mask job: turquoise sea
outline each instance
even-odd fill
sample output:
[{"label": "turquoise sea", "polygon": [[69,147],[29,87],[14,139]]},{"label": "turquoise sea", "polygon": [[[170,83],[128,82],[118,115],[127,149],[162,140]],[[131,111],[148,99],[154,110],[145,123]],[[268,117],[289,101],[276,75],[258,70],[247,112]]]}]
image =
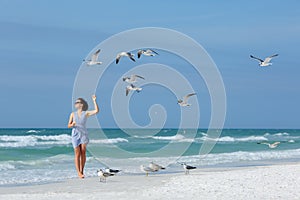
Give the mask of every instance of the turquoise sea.
[{"label": "turquoise sea", "polygon": [[[235,167],[257,165],[264,165],[273,164],[279,162],[294,162],[300,160],[300,130],[280,129],[281,130],[267,129],[223,129],[221,135],[218,139],[210,137],[205,129],[200,129],[195,131],[196,134],[191,134],[191,130],[164,129],[158,130],[138,129],[140,130],[103,129],[99,130],[95,129],[89,129],[90,141],[88,148],[88,156],[86,166],[86,176],[96,176],[96,169],[106,166],[121,169],[123,174],[140,175],[139,165],[154,161],[162,165],[167,166],[167,170],[162,173],[170,173],[182,171],[180,164],[177,162],[186,162],[199,168],[220,167]],[[0,171],[1,175],[0,186],[26,184],[36,184],[60,181],[67,179],[76,177],[73,160],[73,150],[71,142],[71,129],[0,129]],[[204,141],[217,142],[210,153],[206,155],[199,155],[199,151]],[[274,142],[281,141],[280,145],[274,149],[270,149],[267,145],[257,144],[259,142]],[[171,145],[167,152],[162,150],[169,145]]]}]

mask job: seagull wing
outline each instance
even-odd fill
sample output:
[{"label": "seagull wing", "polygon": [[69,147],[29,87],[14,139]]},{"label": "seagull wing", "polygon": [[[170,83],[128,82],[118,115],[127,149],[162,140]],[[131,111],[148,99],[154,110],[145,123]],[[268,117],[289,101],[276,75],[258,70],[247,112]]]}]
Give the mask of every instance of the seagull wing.
[{"label": "seagull wing", "polygon": [[114,176],[114,174],[112,173],[107,172],[103,172],[103,176],[105,177]]},{"label": "seagull wing", "polygon": [[164,169],[166,168],[158,164],[155,163],[151,163],[155,166],[159,169],[165,170]]},{"label": "seagull wing", "polygon": [[278,56],[280,54],[275,54],[268,57],[272,58]]},{"label": "seagull wing", "polygon": [[193,93],[189,94],[185,96],[184,95],[183,101],[186,103],[187,102],[189,97],[196,95],[196,93]]},{"label": "seagull wing", "polygon": [[188,169],[196,169],[196,167],[188,165],[185,167]]},{"label": "seagull wing", "polygon": [[110,169],[110,173],[119,173],[121,170]]},{"label": "seagull wing", "polygon": [[152,49],[149,49],[149,50],[157,55],[159,55],[157,52]]},{"label": "seagull wing", "polygon": [[127,53],[127,54],[132,61],[136,62],[134,58],[133,57],[134,55],[130,53]]},{"label": "seagull wing", "polygon": [[142,79],[146,79],[144,77],[137,75],[133,75],[133,77],[137,77]]},{"label": "seagull wing", "polygon": [[263,62],[265,61],[261,59],[253,56],[251,54],[250,57],[251,58],[255,59],[261,62]]},{"label": "seagull wing", "polygon": [[136,62],[134,58],[132,57],[129,58],[133,61]]},{"label": "seagull wing", "polygon": [[270,56],[266,58],[265,58],[264,62],[268,62],[267,63],[271,61],[272,58],[278,56],[280,54],[275,54]]},{"label": "seagull wing", "polygon": [[143,53],[143,50],[139,50],[137,54],[138,56],[138,58],[140,58],[142,53]]},{"label": "seagull wing", "polygon": [[276,145],[280,144],[280,142],[275,142],[271,145]]},{"label": "seagull wing", "polygon": [[100,54],[101,49],[98,49],[92,56],[92,61],[97,61],[99,56],[99,52]]},{"label": "seagull wing", "polygon": [[119,53],[116,58],[116,64],[118,64],[120,60],[121,56]]}]

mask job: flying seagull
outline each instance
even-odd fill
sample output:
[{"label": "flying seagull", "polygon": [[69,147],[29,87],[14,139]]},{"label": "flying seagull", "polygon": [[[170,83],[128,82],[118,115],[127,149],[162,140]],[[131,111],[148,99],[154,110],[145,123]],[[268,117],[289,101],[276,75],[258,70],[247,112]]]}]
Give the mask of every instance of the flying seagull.
[{"label": "flying seagull", "polygon": [[110,173],[103,170],[104,169],[99,169],[98,171],[97,169],[97,174],[100,178],[100,182],[106,182],[106,178],[110,176],[114,176],[115,174],[114,173]]},{"label": "flying seagull", "polygon": [[268,145],[269,148],[275,148],[281,143],[279,142],[275,142],[271,144],[272,143],[264,143],[266,142],[260,143],[260,142],[256,144],[261,144]]},{"label": "flying seagull", "polygon": [[146,79],[144,77],[137,75],[132,75],[129,77],[123,77],[123,81],[130,83],[135,83],[137,78],[144,79]]},{"label": "flying seagull", "polygon": [[149,165],[149,169],[150,168],[154,171],[165,170],[165,167],[163,167],[153,162],[152,161]]},{"label": "flying seagull", "polygon": [[183,107],[190,106],[192,105],[190,104],[188,104],[188,98],[194,95],[196,95],[196,93],[192,93],[190,94],[189,94],[183,97],[183,100],[180,99],[180,101],[179,99],[177,103],[181,106]]},{"label": "flying seagull", "polygon": [[101,50],[102,49],[98,49],[92,56],[90,60],[83,60],[88,66],[95,65],[100,65],[103,63],[99,61],[98,60],[99,54]]},{"label": "flying seagull", "polygon": [[139,59],[141,56],[142,55],[148,56],[152,56],[159,55],[157,52],[151,49],[145,49],[147,50],[142,49],[140,50],[139,50],[137,54]]},{"label": "flying seagull", "polygon": [[185,163],[181,163],[181,164],[183,167],[185,171],[186,176],[188,173],[189,175],[189,170],[196,169],[196,167],[188,165]]},{"label": "flying seagull", "polygon": [[251,58],[255,59],[259,61],[259,66],[264,67],[266,67],[272,65],[272,63],[270,62],[272,58],[277,56],[280,54],[276,54],[272,55],[268,57],[267,57],[263,60],[259,58],[255,57],[251,55],[250,54],[250,58]]},{"label": "flying seagull", "polygon": [[149,167],[147,167],[143,165],[140,166],[141,171],[146,173],[146,176],[148,176],[149,172],[154,172],[154,170]]},{"label": "flying seagull", "polygon": [[131,60],[135,62],[134,56],[135,55],[129,52],[119,52],[121,53],[117,54],[116,60],[116,64],[120,63],[119,62],[121,57],[125,57],[125,56],[130,58]]},{"label": "flying seagull", "polygon": [[132,83],[130,86],[129,84],[126,88],[126,96],[128,96],[130,90],[131,91],[135,91],[139,92],[143,89],[142,88],[134,86]]}]

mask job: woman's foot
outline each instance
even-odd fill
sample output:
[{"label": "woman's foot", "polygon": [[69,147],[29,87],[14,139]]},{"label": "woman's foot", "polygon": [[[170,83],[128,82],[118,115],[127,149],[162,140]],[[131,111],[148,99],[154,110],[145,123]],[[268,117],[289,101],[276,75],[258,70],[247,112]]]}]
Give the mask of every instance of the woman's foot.
[{"label": "woman's foot", "polygon": [[78,173],[78,177],[82,179],[85,178],[84,174],[80,173]]}]

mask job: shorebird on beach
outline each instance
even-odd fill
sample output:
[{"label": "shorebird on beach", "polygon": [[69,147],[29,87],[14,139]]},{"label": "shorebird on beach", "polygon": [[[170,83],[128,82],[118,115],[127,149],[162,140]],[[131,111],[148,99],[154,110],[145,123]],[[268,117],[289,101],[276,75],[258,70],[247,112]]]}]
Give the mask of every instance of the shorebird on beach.
[{"label": "shorebird on beach", "polygon": [[149,169],[150,168],[154,171],[165,170],[165,167],[163,167],[153,162],[152,161],[149,165]]},{"label": "shorebird on beach", "polygon": [[181,99],[177,101],[178,104],[183,107],[190,106],[192,105],[190,104],[188,104],[188,98],[194,95],[196,95],[196,93],[192,93],[190,94],[189,94],[183,97],[183,100],[181,100]]},{"label": "shorebird on beach", "polygon": [[142,88],[134,86],[132,83],[130,86],[129,84],[126,88],[126,95],[127,97],[130,91],[135,91],[139,92],[143,89]]},{"label": "shorebird on beach", "polygon": [[101,50],[102,49],[98,49],[92,56],[90,60],[83,60],[88,66],[95,65],[100,65],[103,63],[99,61],[98,60],[99,54]]},{"label": "shorebird on beach", "polygon": [[130,83],[134,83],[137,82],[137,78],[144,79],[146,79],[144,77],[137,75],[132,75],[129,77],[130,76],[126,77],[123,77],[123,81]]},{"label": "shorebird on beach", "polygon": [[119,52],[121,53],[117,54],[116,59],[116,64],[118,64],[122,56],[123,57],[128,57],[133,61],[135,62],[134,56],[135,55],[129,52]]},{"label": "shorebird on beach", "polygon": [[106,182],[106,178],[112,176],[116,175],[113,173],[107,172],[102,169],[98,169],[100,170],[97,170],[97,174],[100,178],[100,182]]},{"label": "shorebird on beach", "polygon": [[180,163],[183,167],[183,168],[185,171],[186,176],[188,173],[189,175],[189,170],[196,169],[196,167],[188,165],[185,163]]},{"label": "shorebird on beach", "polygon": [[264,60],[257,57],[255,57],[251,55],[250,54],[250,58],[251,58],[255,59],[259,61],[259,66],[264,67],[266,67],[272,65],[272,63],[270,62],[272,58],[277,56],[280,54],[276,54],[272,55],[268,57],[267,56]]},{"label": "shorebird on beach", "polygon": [[146,176],[148,176],[149,172],[155,172],[152,168],[144,166],[145,165],[141,165],[140,167],[141,171],[146,173]]},{"label": "shorebird on beach", "polygon": [[142,49],[140,50],[139,50],[137,54],[139,59],[141,56],[142,55],[148,56],[152,56],[159,55],[157,52],[151,49],[145,49],[147,50]]},{"label": "shorebird on beach", "polygon": [[268,143],[264,142],[263,143],[260,142],[256,144],[262,144],[266,145],[270,148],[275,148],[281,143],[279,142],[275,142],[271,144],[272,143]]}]

